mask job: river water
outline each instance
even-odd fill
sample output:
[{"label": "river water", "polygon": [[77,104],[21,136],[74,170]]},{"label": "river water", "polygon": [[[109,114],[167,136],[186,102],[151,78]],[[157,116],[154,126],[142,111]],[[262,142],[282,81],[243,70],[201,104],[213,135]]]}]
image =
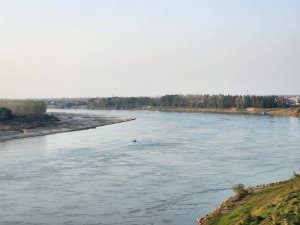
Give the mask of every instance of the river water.
[{"label": "river water", "polygon": [[[20,225],[39,224],[52,225],[56,224],[73,225],[151,225],[195,225],[197,218],[208,212],[232,194],[231,187],[235,184],[255,185],[290,178],[294,171],[299,171],[300,163],[300,118],[193,113],[178,113],[135,111],[100,111],[78,110],[57,110],[60,111],[99,114],[125,115],[136,117],[135,121],[100,127],[96,129],[9,141],[0,144],[0,225]],[[137,142],[133,143],[134,138]]]}]

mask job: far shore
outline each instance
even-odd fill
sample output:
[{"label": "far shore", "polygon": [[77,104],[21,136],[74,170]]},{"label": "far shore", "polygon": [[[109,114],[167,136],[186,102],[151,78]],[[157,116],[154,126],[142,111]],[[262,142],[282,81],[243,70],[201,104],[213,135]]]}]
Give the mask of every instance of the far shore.
[{"label": "far shore", "polygon": [[[256,108],[252,107],[248,108],[199,108],[177,107],[159,107],[148,106],[141,108],[124,109],[108,108],[89,108],[83,107],[79,108],[75,107],[67,108],[65,109],[79,109],[102,110],[129,110],[133,111],[140,110],[152,111],[171,112],[175,112],[198,113],[207,113],[230,114],[253,115],[262,115],[277,116],[281,116],[300,117],[300,108]],[[51,106],[47,108],[54,109],[61,109],[59,108],[51,107]]]},{"label": "far shore", "polygon": [[[0,129],[0,142],[10,140],[31,137],[41,136],[59,133],[70,132],[74,131],[92,129],[103,126],[135,120],[136,119],[131,117],[117,116],[96,115],[84,114],[59,113],[58,113],[49,113],[49,115],[53,116],[58,119],[56,121],[52,121],[44,125],[38,126],[33,128],[11,129]],[[14,120],[9,121],[5,121],[6,125],[15,124]]]},{"label": "far shore", "polygon": [[190,112],[211,113],[232,114],[257,115],[261,115],[280,116],[285,116],[300,117],[300,108],[252,108],[254,107],[241,109],[242,108],[228,108],[224,109],[220,108],[195,108],[173,107],[159,107],[155,108],[151,107],[153,108],[143,108],[146,110],[155,110],[167,112]]},{"label": "far shore", "polygon": [[[1,129],[0,125],[0,142],[3,141],[16,139],[30,137],[40,136],[58,133],[68,132],[82,130],[91,129],[102,126],[130,121],[136,118],[129,117],[97,115],[84,114],[62,113],[48,113],[48,115],[51,115],[59,119],[56,121],[52,121],[48,123],[38,126],[32,128],[28,128],[11,130]],[[144,110],[151,111],[174,112],[199,113],[211,113],[230,114],[253,115],[287,116],[300,117],[300,108],[247,108],[243,109],[235,108],[222,109],[218,108],[196,108],[174,107],[143,107],[145,108],[131,109],[132,110]],[[14,125],[14,120],[10,122]],[[101,110],[110,110],[108,109],[98,109]]]}]

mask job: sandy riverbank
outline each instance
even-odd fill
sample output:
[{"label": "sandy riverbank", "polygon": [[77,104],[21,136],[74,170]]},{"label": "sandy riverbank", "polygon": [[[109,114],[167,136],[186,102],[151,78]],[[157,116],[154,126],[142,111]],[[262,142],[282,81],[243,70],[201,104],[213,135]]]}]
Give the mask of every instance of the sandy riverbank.
[{"label": "sandy riverbank", "polygon": [[[81,130],[91,129],[102,126],[130,121],[136,119],[129,117],[113,116],[97,115],[81,114],[59,113],[50,113],[54,116],[59,119],[58,120],[45,125],[32,128],[25,129],[7,130],[0,130],[0,142],[10,140],[22,138],[40,136],[58,133],[69,132]],[[15,123],[12,120],[11,123]]]},{"label": "sandy riverbank", "polygon": [[143,108],[146,110],[155,111],[155,110],[159,111],[168,112],[192,112],[213,113],[234,114],[255,115],[260,115],[281,116],[287,116],[300,117],[300,109],[298,108],[285,108],[287,109],[279,108],[252,108],[254,107],[242,109],[236,108],[220,109],[222,108],[196,108],[174,107],[152,107],[150,108]]}]

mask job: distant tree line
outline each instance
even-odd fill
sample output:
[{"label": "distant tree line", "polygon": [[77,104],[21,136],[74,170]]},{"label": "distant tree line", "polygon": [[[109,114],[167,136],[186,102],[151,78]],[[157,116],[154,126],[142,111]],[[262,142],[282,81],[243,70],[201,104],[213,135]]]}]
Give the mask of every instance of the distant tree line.
[{"label": "distant tree line", "polygon": [[175,107],[198,108],[219,108],[223,109],[230,108],[247,108],[251,107],[260,108],[288,108],[293,106],[293,103],[287,97],[283,96],[269,95],[271,96],[239,95],[220,95],[167,95],[160,97],[117,97],[99,98],[75,99],[68,99],[48,100],[48,103],[58,108],[81,108],[104,109],[139,109],[147,107]]},{"label": "distant tree line", "polygon": [[60,98],[58,99],[46,99],[45,101],[48,107],[61,108],[87,108],[88,100],[88,98],[83,98],[85,99],[79,98]]},{"label": "distant tree line", "polygon": [[46,113],[46,104],[44,101],[28,100],[0,100],[0,106],[2,114],[3,115],[8,115],[9,118],[10,116],[9,110],[11,113],[11,115],[16,116],[24,116],[37,117],[42,115]]},{"label": "distant tree line", "polygon": [[159,106],[159,102],[157,98],[143,97],[113,97],[109,98],[93,98],[88,100],[87,104],[89,108],[110,109],[137,109],[149,106]]}]

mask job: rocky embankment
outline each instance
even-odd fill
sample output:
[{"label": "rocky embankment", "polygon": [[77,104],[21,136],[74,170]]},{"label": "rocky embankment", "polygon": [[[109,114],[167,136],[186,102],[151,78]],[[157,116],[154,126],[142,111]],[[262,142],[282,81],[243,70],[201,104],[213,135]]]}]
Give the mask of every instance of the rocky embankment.
[{"label": "rocky embankment", "polygon": [[46,135],[58,133],[75,131],[88,129],[92,129],[98,127],[112,124],[125,122],[130,121],[136,119],[131,117],[111,116],[100,115],[80,114],[58,113],[52,113],[48,115],[48,119],[39,120],[38,118],[35,119],[33,118],[29,120],[18,120],[14,119],[0,122],[0,141],[3,141],[15,139],[30,137]]}]

